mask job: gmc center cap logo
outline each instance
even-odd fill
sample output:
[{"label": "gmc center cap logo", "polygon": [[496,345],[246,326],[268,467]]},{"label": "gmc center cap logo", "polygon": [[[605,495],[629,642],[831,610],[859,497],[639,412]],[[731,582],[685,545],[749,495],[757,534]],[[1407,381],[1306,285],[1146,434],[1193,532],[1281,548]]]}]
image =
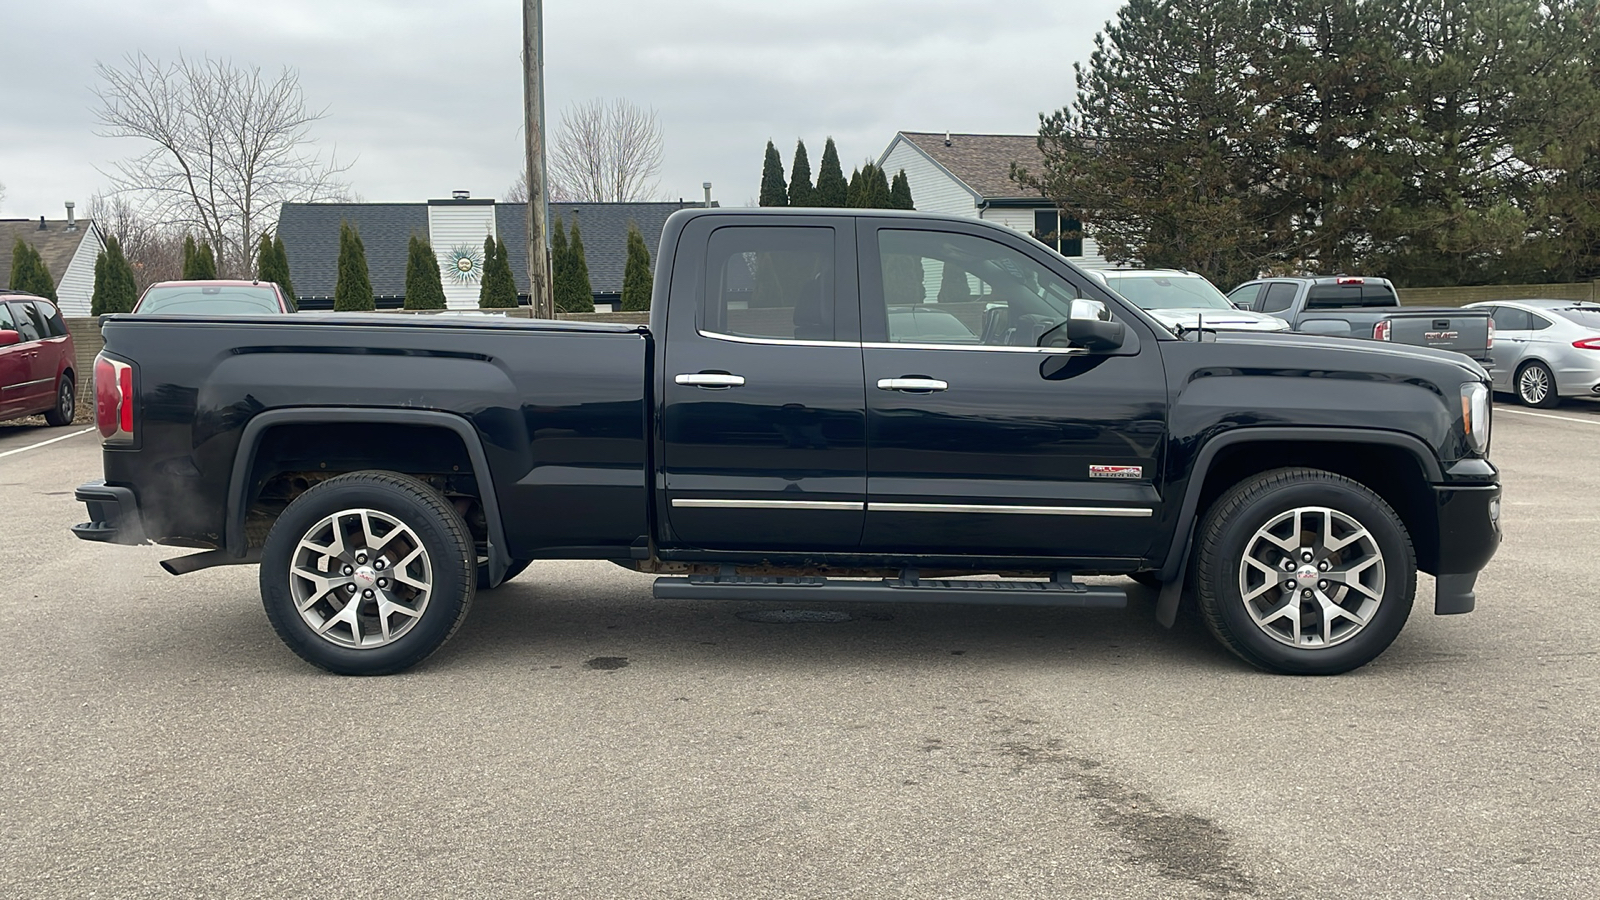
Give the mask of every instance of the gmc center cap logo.
[{"label": "gmc center cap logo", "polygon": [[1142,479],[1142,466],[1134,465],[1089,465],[1089,474],[1091,478],[1137,480]]}]

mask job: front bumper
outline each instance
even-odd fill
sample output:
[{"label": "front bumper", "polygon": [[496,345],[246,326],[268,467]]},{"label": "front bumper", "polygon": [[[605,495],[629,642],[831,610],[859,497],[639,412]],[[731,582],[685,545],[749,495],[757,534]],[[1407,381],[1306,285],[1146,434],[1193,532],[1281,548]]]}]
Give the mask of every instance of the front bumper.
[{"label": "front bumper", "polygon": [[1462,486],[1434,486],[1437,504],[1438,534],[1439,539],[1435,613],[1441,615],[1471,612],[1475,606],[1474,586],[1478,574],[1494,555],[1501,541],[1500,512],[1501,487],[1497,484]]},{"label": "front bumper", "polygon": [[79,486],[75,492],[75,499],[86,504],[90,521],[72,526],[72,531],[78,538],[89,541],[134,545],[145,543],[147,539],[134,493],[130,488],[108,485],[103,481],[94,481]]}]

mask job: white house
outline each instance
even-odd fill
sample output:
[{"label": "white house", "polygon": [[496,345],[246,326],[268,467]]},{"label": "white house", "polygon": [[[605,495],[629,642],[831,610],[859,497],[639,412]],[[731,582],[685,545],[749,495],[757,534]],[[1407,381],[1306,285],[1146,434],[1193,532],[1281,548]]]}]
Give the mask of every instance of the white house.
[{"label": "white house", "polygon": [[891,176],[901,170],[906,172],[916,210],[982,218],[1039,238],[1084,268],[1101,268],[1107,265],[1092,237],[1060,239],[1061,232],[1080,232],[1080,224],[1069,218],[1063,219],[1052,202],[1009,179],[1011,165],[1016,162],[1036,172],[1044,167],[1036,135],[1015,135],[898,132],[876,164]]}]

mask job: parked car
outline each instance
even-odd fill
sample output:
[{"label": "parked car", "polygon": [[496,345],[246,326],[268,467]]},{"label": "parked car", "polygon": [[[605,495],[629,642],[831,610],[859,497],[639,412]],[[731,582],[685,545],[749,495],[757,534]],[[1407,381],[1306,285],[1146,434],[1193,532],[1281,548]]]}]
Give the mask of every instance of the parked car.
[{"label": "parked car", "polygon": [[1284,277],[1261,279],[1240,285],[1228,293],[1229,300],[1251,309],[1285,318],[1296,332],[1376,340],[1460,352],[1486,366],[1491,364],[1489,351],[1495,339],[1492,324],[1486,312],[1450,307],[1402,307],[1397,292],[1387,279],[1357,276],[1334,276],[1326,277]]},{"label": "parked car", "polygon": [[71,425],[76,412],[76,358],[74,341],[57,307],[47,299],[24,293],[0,290],[0,421],[43,413],[49,426]]},{"label": "parked car", "polygon": [[[765,208],[678,210],[664,225],[648,326],[485,317],[261,316],[224,320],[158,315],[109,316],[96,369],[104,478],[78,488],[90,520],[73,528],[80,539],[203,549],[162,563],[172,573],[257,561],[265,613],[286,645],[312,664],[344,674],[388,674],[418,663],[456,631],[476,594],[539,559],[603,559],[652,575],[657,599],[962,603],[1111,608],[1127,604],[1124,585],[1078,581],[1083,574],[1138,575],[1160,584],[1157,619],[1170,626],[1187,583],[1218,640],[1245,661],[1274,672],[1329,675],[1363,665],[1388,647],[1410,614],[1419,570],[1435,574],[1435,614],[1470,612],[1476,578],[1499,544],[1499,474],[1490,461],[1489,381],[1481,366],[1456,353],[1286,333],[1176,333],[1051,250],[994,222],[910,212]],[[1000,580],[952,579],[938,573],[997,574]]]},{"label": "parked car", "polygon": [[1093,271],[1089,273],[1169,327],[1173,328],[1248,331],[1289,331],[1290,324],[1280,317],[1243,309],[1233,303],[1203,276],[1182,270],[1153,269],[1149,270],[1113,269]]},{"label": "parked car", "polygon": [[1493,383],[1496,390],[1515,394],[1524,405],[1546,408],[1556,406],[1562,397],[1600,397],[1600,303],[1545,299],[1476,302],[1465,308],[1488,310],[1494,322]]},{"label": "parked car", "polygon": [[296,312],[296,307],[275,283],[237,280],[160,281],[146,289],[132,311],[136,314],[225,315],[253,315]]}]

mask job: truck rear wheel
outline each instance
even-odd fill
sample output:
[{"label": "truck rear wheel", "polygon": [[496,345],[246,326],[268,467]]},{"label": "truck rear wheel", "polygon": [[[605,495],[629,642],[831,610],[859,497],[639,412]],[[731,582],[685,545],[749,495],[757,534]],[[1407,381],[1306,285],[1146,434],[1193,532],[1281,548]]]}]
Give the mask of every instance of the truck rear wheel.
[{"label": "truck rear wheel", "polygon": [[465,619],[476,589],[476,558],[472,536],[461,517],[444,497],[421,481],[399,473],[368,471],[341,475],[313,487],[295,499],[273,525],[263,548],[259,579],[264,607],[275,630],[288,647],[308,662],[341,675],[378,675],[396,673],[417,664],[443,645]]},{"label": "truck rear wheel", "polygon": [[1199,533],[1196,579],[1198,604],[1213,635],[1235,654],[1261,669],[1282,674],[1331,675],[1356,669],[1380,655],[1396,638],[1408,617],[1415,593],[1416,565],[1412,542],[1401,519],[1381,497],[1351,479],[1321,470],[1289,468],[1267,472],[1234,488],[1209,509]]}]

